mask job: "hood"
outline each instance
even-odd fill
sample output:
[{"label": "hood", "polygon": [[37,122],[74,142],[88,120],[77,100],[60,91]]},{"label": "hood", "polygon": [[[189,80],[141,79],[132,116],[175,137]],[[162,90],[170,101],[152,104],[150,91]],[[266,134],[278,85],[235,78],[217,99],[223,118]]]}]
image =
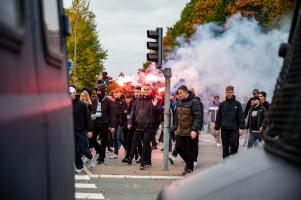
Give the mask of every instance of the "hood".
[{"label": "hood", "polygon": [[188,97],[184,99],[183,98],[183,102],[193,100],[191,99],[195,98],[195,95],[190,91],[188,91]]}]

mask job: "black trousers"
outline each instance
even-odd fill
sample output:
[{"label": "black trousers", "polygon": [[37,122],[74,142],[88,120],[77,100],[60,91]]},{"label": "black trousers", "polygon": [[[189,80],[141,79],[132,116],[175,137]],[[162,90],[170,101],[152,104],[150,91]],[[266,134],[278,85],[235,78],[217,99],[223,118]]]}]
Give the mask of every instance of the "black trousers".
[{"label": "black trousers", "polygon": [[194,162],[197,162],[199,150],[199,144],[198,146],[199,140],[199,134],[196,135],[198,136],[194,139],[192,141],[193,148],[193,152]]},{"label": "black trousers", "polygon": [[103,125],[101,126],[95,127],[94,130],[93,138],[99,136],[101,143],[100,145],[96,140],[95,138],[95,141],[93,145],[96,151],[99,155],[98,161],[103,163],[106,155],[106,148],[108,144],[108,136],[109,134],[108,129],[108,125]]},{"label": "black trousers", "polygon": [[132,159],[138,146],[138,144],[141,140],[142,144],[141,164],[140,162],[141,165],[151,164],[151,151],[152,153],[151,144],[151,140],[152,142],[154,131],[155,133],[154,129],[150,128],[143,131],[137,130],[135,132],[132,145],[131,158]]},{"label": "black trousers", "polygon": [[222,129],[221,131],[221,135],[223,150],[223,158],[225,158],[229,156],[238,152],[239,144],[239,132],[238,130],[234,130]]},{"label": "black trousers", "polygon": [[[127,149],[125,158],[129,158],[131,157],[132,147],[133,141],[135,130],[136,129],[130,128],[132,129],[124,128],[124,133],[127,139],[126,140],[126,145]],[[136,154],[136,152],[133,153]]]},{"label": "black trousers", "polygon": [[75,131],[75,164],[77,169],[82,169],[83,167],[83,163],[81,159],[82,154],[83,155],[87,157],[88,159],[92,159],[93,157],[89,149],[88,140],[86,136],[86,131]]},{"label": "black trousers", "polygon": [[178,136],[177,134],[176,139],[176,149],[177,151],[185,162],[186,164],[187,169],[193,170],[194,165],[193,164],[194,160],[193,151],[193,141],[191,137],[189,136]]}]

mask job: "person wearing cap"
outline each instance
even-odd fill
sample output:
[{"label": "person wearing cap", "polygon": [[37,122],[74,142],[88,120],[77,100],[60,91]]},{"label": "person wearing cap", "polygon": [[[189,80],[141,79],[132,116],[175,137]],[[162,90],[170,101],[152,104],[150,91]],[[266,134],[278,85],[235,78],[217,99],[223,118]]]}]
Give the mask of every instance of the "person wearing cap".
[{"label": "person wearing cap", "polygon": [[248,116],[249,116],[247,121],[246,128],[247,129],[249,130],[249,136],[247,148],[251,148],[251,147],[255,146],[257,140],[261,142],[262,140],[260,136],[260,132],[262,132],[262,125],[266,112],[266,111],[265,107],[260,104],[260,100],[259,97],[256,96],[251,99],[252,103],[252,107],[250,108]]},{"label": "person wearing cap", "polygon": [[[92,116],[94,132],[93,139],[93,146],[98,154],[99,154],[98,163],[99,164],[103,164],[106,156],[106,149],[108,141],[108,136],[109,132],[113,133],[116,129],[112,127],[116,123],[115,120],[115,116],[113,112],[112,111],[112,101],[108,98],[106,96],[106,92],[104,84],[100,84],[97,88],[97,103],[92,105]],[[99,136],[101,141],[101,145],[97,142],[97,138]]]},{"label": "person wearing cap", "polygon": [[257,96],[258,98],[259,94],[259,90],[257,89],[253,89],[252,93],[253,95],[254,96],[250,98],[249,101],[248,101],[245,109],[244,112],[245,120],[247,118],[249,111],[249,110],[251,107],[251,102],[253,97],[256,97]]}]

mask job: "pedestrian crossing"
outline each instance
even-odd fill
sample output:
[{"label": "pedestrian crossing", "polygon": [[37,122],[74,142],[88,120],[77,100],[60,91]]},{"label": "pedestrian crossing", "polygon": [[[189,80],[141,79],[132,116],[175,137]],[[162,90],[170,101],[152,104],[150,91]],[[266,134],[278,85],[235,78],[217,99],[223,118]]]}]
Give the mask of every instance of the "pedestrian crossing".
[{"label": "pedestrian crossing", "polygon": [[75,175],[75,199],[89,199],[100,200],[105,199],[103,194],[98,192],[96,192],[100,190],[100,188],[98,188],[96,184],[90,182],[92,181],[90,176],[84,175]]}]

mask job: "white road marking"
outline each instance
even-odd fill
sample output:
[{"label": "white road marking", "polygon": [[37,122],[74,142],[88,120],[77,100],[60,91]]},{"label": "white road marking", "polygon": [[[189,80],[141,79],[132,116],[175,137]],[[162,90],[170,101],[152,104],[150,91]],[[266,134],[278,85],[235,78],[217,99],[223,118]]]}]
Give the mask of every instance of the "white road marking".
[{"label": "white road marking", "polygon": [[75,175],[75,180],[90,180],[90,177],[87,175]]},{"label": "white road marking", "polygon": [[184,177],[180,176],[146,176],[130,175],[99,175],[99,178],[104,178],[121,179],[180,179]]},{"label": "white road marking", "polygon": [[75,183],[75,188],[90,188],[88,189],[93,188],[97,188],[95,184],[81,183]]},{"label": "white road marking", "polygon": [[78,199],[105,199],[102,193],[75,193],[75,198]]}]

